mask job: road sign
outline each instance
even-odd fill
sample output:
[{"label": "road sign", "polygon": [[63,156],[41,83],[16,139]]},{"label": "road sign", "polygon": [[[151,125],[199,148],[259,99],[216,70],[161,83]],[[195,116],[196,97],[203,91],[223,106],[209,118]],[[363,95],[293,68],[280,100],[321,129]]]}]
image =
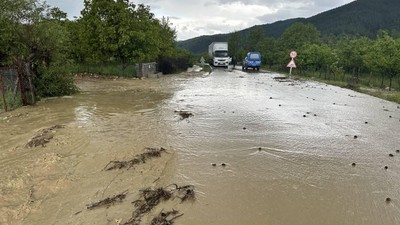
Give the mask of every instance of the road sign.
[{"label": "road sign", "polygon": [[292,59],[287,66],[289,68],[296,68],[296,65],[294,59]]},{"label": "road sign", "polygon": [[297,57],[297,52],[296,51],[292,51],[291,53],[290,51],[290,57],[293,59]]},{"label": "road sign", "polygon": [[205,64],[205,60],[204,57],[201,57],[200,61],[201,65],[204,65]]}]

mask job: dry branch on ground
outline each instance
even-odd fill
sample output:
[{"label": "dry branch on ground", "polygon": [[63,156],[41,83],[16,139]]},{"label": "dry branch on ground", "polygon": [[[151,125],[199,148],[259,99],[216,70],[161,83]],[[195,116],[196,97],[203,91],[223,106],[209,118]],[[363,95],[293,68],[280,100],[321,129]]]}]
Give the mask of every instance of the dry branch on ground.
[{"label": "dry branch on ground", "polygon": [[126,193],[127,195],[128,191],[124,191],[123,193],[112,196],[88,205],[87,204],[87,209],[92,209],[104,206],[110,207],[109,206],[114,204],[117,202],[122,202],[126,197]]},{"label": "dry branch on ground", "polygon": [[58,129],[64,128],[66,126],[64,125],[56,125],[49,128],[44,129],[39,132],[40,133],[36,135],[28,141],[28,142],[25,146],[30,148],[39,146],[43,146],[44,147],[46,143],[50,142],[51,139],[53,139],[55,130]]},{"label": "dry branch on ground", "polygon": [[[166,201],[170,199],[175,197],[180,198],[182,202],[190,199],[194,199],[194,185],[179,186],[175,184],[171,184],[165,188],[159,188],[155,189],[151,188],[147,188],[140,191],[140,198],[132,202],[135,205],[136,209],[132,214],[132,217],[123,225],[139,225],[144,214],[148,213],[162,201]],[[178,212],[174,210],[168,213],[170,214],[161,212],[159,216],[153,219],[152,224],[156,225],[171,224],[174,219],[181,216],[180,215],[170,218],[168,217],[173,214],[171,212],[177,212],[173,215],[176,215]],[[175,188],[170,188],[173,186]]]},{"label": "dry branch on ground", "polygon": [[132,168],[133,166],[141,163],[145,163],[147,159],[148,159],[156,157],[161,157],[161,153],[166,151],[167,150],[161,147],[162,148],[145,148],[146,152],[136,156],[135,158],[127,161],[110,161],[104,168],[104,170],[108,171],[110,170],[127,168],[128,169]]},{"label": "dry branch on ground", "polygon": [[171,211],[166,211],[168,212],[161,211],[158,216],[154,217],[151,222],[151,225],[172,225],[174,220],[179,217],[183,215],[183,214],[176,215],[179,213],[177,210],[173,210]]}]

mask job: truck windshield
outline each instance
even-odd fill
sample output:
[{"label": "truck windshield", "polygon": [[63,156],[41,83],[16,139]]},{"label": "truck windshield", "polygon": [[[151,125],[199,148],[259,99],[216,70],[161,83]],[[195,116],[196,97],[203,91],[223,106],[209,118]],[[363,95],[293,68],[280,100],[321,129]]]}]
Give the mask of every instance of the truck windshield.
[{"label": "truck windshield", "polygon": [[259,60],[260,59],[260,55],[258,54],[250,54],[250,57],[249,58],[253,60]]},{"label": "truck windshield", "polygon": [[215,51],[214,56],[217,57],[228,57],[228,52],[226,51]]}]

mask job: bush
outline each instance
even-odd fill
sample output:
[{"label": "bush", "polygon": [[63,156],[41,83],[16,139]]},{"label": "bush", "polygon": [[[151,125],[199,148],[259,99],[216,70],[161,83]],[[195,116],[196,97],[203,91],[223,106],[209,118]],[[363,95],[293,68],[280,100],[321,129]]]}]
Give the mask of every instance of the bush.
[{"label": "bush", "polygon": [[48,69],[40,69],[38,74],[34,82],[36,89],[36,93],[38,97],[55,97],[69,95],[77,93],[78,89],[74,84],[74,81],[72,75],[58,68],[50,68]]},{"label": "bush", "polygon": [[164,74],[171,74],[176,73],[181,71],[185,71],[188,67],[192,66],[190,62],[188,57],[163,57],[158,60],[158,70]]}]

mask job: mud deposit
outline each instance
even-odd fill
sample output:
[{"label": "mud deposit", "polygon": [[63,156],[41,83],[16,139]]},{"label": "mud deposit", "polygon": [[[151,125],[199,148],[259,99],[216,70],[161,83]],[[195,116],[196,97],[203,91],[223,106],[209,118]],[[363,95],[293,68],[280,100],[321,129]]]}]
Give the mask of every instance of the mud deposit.
[{"label": "mud deposit", "polygon": [[[155,188],[169,185],[174,171],[175,150],[167,142],[168,127],[161,111],[166,99],[170,99],[176,87],[173,83],[173,79],[159,80],[76,80],[83,93],[70,97],[48,99],[33,107],[26,107],[0,115],[0,224],[125,224],[131,217],[136,208],[131,202],[139,197],[140,189]],[[163,210],[180,209],[181,199],[176,199],[165,204],[161,204],[140,217],[142,224],[147,224]],[[140,162],[136,164],[128,164],[125,168],[123,163],[136,158]],[[116,165],[118,169],[108,170],[112,165]]]},{"label": "mud deposit", "polygon": [[400,224],[400,110],[399,105],[348,90],[319,83],[276,79],[283,75],[217,70],[208,76],[187,76],[183,75],[143,80],[77,80],[82,93],[76,96],[46,100],[33,107],[27,107],[0,115],[0,224],[181,224],[202,225],[206,224],[233,225],[253,224],[308,225]]}]

